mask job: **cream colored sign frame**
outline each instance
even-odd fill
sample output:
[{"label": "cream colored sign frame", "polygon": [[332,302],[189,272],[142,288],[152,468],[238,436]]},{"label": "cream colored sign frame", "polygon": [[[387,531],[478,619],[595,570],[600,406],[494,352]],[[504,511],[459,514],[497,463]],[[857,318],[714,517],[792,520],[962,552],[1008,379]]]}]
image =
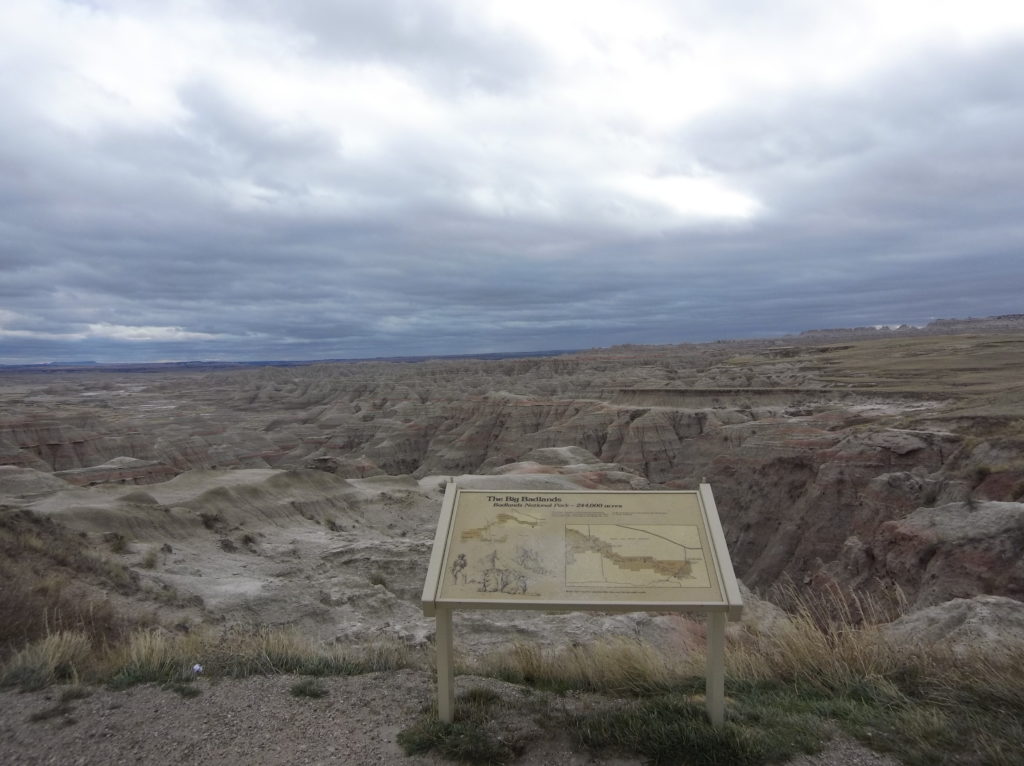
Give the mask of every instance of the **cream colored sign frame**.
[{"label": "cream colored sign frame", "polygon": [[726,619],[739,620],[743,605],[710,486],[702,483],[697,491],[636,492],[594,491],[470,490],[447,485],[422,596],[424,613],[437,619],[438,718],[449,723],[454,720],[452,611],[458,609],[518,609],[620,612],[645,611],[705,612],[708,616],[706,706],[710,720],[717,726],[724,720],[724,631]]}]

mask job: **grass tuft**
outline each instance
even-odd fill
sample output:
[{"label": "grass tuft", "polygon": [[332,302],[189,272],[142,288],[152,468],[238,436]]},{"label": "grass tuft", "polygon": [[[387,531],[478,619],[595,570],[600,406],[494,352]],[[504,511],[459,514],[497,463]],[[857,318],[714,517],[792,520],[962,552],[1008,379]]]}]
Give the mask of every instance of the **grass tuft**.
[{"label": "grass tuft", "polygon": [[479,721],[463,720],[449,724],[443,723],[432,717],[424,717],[398,734],[397,741],[407,756],[435,751],[443,757],[460,763],[475,764],[506,764],[515,758],[521,749],[494,735],[487,727],[481,726]]},{"label": "grass tuft", "polygon": [[599,712],[569,716],[569,728],[583,745],[594,750],[610,749],[642,755],[652,764],[687,763],[696,766],[731,764],[746,766],[787,759],[799,753],[811,753],[819,751],[827,734],[827,726],[812,716],[776,711],[758,706],[733,710],[729,722],[717,728],[709,724],[702,704],[685,695],[661,695]]},{"label": "grass tuft", "polygon": [[16,686],[25,691],[40,689],[57,682],[66,681],[76,682],[92,656],[92,647],[88,637],[80,631],[59,631],[44,638],[31,643],[15,654],[0,669],[0,687]]},{"label": "grass tuft", "polygon": [[473,687],[461,693],[457,699],[455,721],[450,724],[440,722],[436,716],[436,710],[431,709],[410,726],[400,732],[397,741],[407,755],[421,754],[433,751],[447,759],[470,764],[503,764],[512,761],[524,751],[525,744],[519,731],[511,731],[496,720],[495,707],[505,706],[501,695],[492,689],[484,687]]}]

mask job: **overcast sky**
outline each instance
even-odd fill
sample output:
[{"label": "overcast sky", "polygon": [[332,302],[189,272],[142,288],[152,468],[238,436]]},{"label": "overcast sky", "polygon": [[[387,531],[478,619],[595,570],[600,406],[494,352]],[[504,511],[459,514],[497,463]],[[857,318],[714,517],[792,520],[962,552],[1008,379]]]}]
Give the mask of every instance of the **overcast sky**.
[{"label": "overcast sky", "polygon": [[1020,0],[734,1],[468,0],[7,0],[0,4],[0,362],[302,359],[552,349],[769,336],[823,327],[927,322],[934,318],[1024,312],[1024,4]]}]

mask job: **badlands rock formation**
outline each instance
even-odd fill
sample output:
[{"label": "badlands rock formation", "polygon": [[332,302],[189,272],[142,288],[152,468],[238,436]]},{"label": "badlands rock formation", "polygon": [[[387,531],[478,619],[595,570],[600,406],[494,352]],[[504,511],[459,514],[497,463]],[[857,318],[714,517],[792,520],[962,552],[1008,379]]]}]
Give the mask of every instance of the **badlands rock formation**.
[{"label": "badlands rock formation", "polygon": [[[930,331],[880,332],[865,341],[821,333],[788,339],[658,347],[620,347],[548,358],[345,363],[196,372],[182,369],[13,371],[0,374],[0,499],[6,514],[23,510],[54,519],[104,550],[114,533],[125,541],[108,555],[128,564],[146,586],[141,594],[182,621],[298,623],[328,638],[360,639],[388,633],[413,642],[425,639],[433,625],[419,616],[418,598],[444,482],[499,488],[693,488],[704,477],[714,488],[737,572],[756,591],[787,577],[802,586],[887,590],[898,584],[916,608],[982,595],[1024,599],[1024,424],[1024,326],[1005,317],[974,335],[971,323]],[[670,636],[673,622],[667,617],[510,616],[464,615],[460,634],[479,647],[517,636],[560,641],[607,631]]]}]

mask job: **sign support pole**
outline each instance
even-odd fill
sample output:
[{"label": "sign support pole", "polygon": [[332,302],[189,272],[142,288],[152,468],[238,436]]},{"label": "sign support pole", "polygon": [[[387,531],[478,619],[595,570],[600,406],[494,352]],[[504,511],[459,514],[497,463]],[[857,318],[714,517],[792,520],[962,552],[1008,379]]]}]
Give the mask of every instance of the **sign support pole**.
[{"label": "sign support pole", "polygon": [[706,683],[706,691],[705,698],[707,714],[712,725],[716,727],[721,726],[724,722],[724,653],[726,613],[718,611],[708,613],[707,630],[708,647],[707,652]]},{"label": "sign support pole", "polygon": [[438,715],[440,722],[452,724],[454,720],[455,697],[454,688],[453,645],[452,612],[450,608],[438,605],[436,611],[436,636],[435,640],[436,658],[436,667],[438,686]]}]

